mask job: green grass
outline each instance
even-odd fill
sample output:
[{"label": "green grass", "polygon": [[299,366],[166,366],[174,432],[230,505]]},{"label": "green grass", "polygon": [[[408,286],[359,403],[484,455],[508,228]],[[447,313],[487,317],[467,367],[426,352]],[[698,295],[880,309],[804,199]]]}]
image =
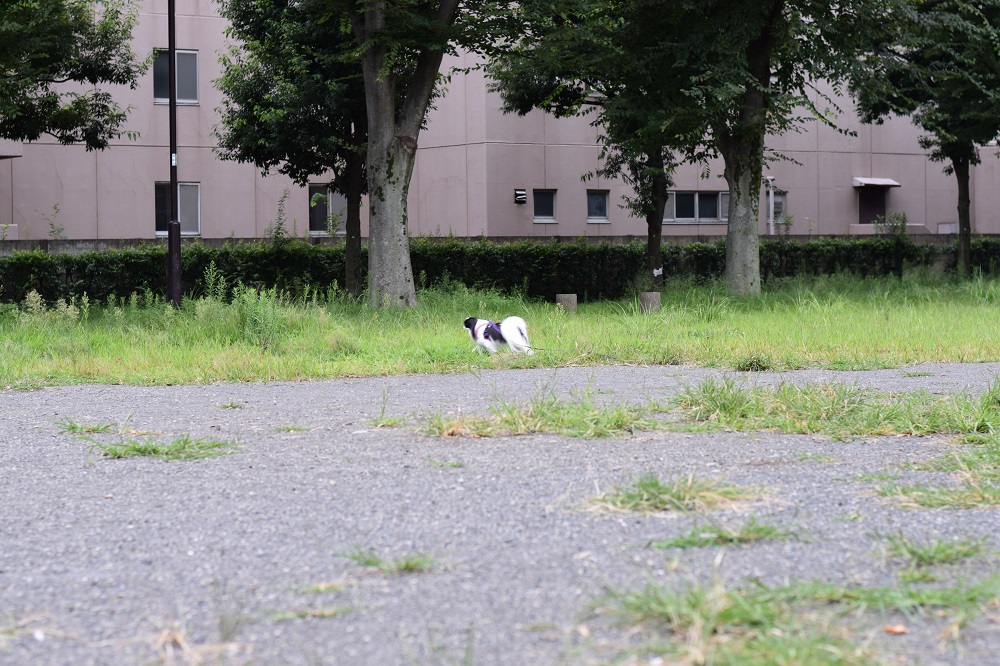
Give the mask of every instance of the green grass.
[{"label": "green grass", "polygon": [[942,539],[916,540],[898,533],[884,536],[883,540],[888,554],[905,561],[912,566],[919,567],[925,567],[942,564],[948,564],[980,555],[984,552],[985,538],[975,539]]},{"label": "green grass", "polygon": [[993,433],[979,443],[965,446],[944,456],[927,462],[911,464],[906,467],[915,470],[951,472],[957,482],[947,485],[905,484],[899,483],[887,484],[876,489],[877,494],[893,499],[902,506],[920,508],[962,508],[969,509],[1000,506],[1000,441]]},{"label": "green grass", "polygon": [[948,508],[973,509],[1000,506],[1000,485],[989,483],[983,483],[976,479],[967,479],[964,483],[954,486],[941,486],[890,484],[876,489],[877,494],[895,500],[900,506],[914,508]]},{"label": "green grass", "polygon": [[670,511],[686,512],[705,511],[728,506],[736,502],[759,498],[762,494],[761,490],[726,484],[720,479],[701,479],[692,474],[675,476],[665,481],[652,474],[647,474],[625,484],[618,485],[611,491],[588,501],[589,506],[600,509],[627,512],[652,513]]},{"label": "green grass", "polygon": [[774,588],[758,584],[739,589],[725,589],[717,579],[712,585],[695,585],[679,591],[652,583],[636,591],[612,591],[596,605],[596,614],[607,617],[626,629],[633,647],[641,635],[641,647],[627,648],[632,654],[658,654],[678,659],[678,663],[744,665],[799,664],[859,665],[890,663],[868,648],[852,626],[871,611],[944,619],[967,620],[994,603],[1000,590],[1000,576],[992,576],[984,580],[956,586],[847,587],[818,581],[801,582]]},{"label": "green grass", "polygon": [[660,549],[675,548],[692,548],[716,546],[745,545],[767,540],[779,540],[796,538],[796,534],[792,531],[770,524],[759,522],[755,516],[737,527],[731,527],[715,524],[708,524],[695,527],[685,534],[677,537],[649,542],[649,547]]},{"label": "green grass", "polygon": [[430,554],[418,553],[407,554],[395,559],[387,559],[377,554],[373,549],[356,548],[343,556],[348,559],[365,568],[373,568],[386,575],[410,573],[420,573],[430,571],[435,565],[435,559]]},{"label": "green grass", "polygon": [[308,432],[310,428],[302,426],[293,425],[289,424],[274,426],[274,431],[280,433]]},{"label": "green grass", "polygon": [[979,445],[966,446],[945,456],[928,462],[908,465],[910,469],[930,471],[942,471],[953,472],[989,481],[1000,482],[1000,439],[990,439]]},{"label": "green grass", "polygon": [[184,435],[165,443],[159,441],[151,437],[142,440],[124,437],[114,443],[104,443],[90,437],[84,438],[91,442],[91,451],[97,451],[110,458],[143,457],[150,457],[168,461],[202,459],[227,455],[235,451],[236,445],[230,442],[191,437]]},{"label": "green grass", "polygon": [[[78,383],[175,384],[233,381],[294,380],[410,373],[470,371],[479,368],[545,367],[615,362],[641,364],[683,363],[749,370],[813,367],[842,368],[898,367],[927,361],[1000,361],[1000,337],[993,335],[996,305],[981,285],[913,274],[902,280],[837,277],[775,281],[758,298],[731,298],[719,284],[670,283],[662,292],[662,308],[656,313],[641,313],[635,301],[583,303],[569,314],[553,304],[456,287],[419,292],[421,307],[410,310],[375,310],[331,292],[296,298],[271,290],[242,290],[231,304],[212,298],[185,299],[178,312],[155,296],[47,310],[0,310],[0,385],[18,388]],[[541,351],[533,356],[476,354],[461,323],[470,314],[494,319],[514,313],[527,320],[533,342]]]},{"label": "green grass", "polygon": [[633,592],[611,592],[603,611],[632,635],[631,644],[642,643],[628,651],[638,655],[658,654],[667,657],[666,663],[696,663],[738,666],[764,666],[774,664],[864,666],[881,663],[868,649],[858,647],[846,631],[840,630],[788,603],[761,599],[766,589],[726,590],[718,582],[709,586],[696,585],[680,592],[653,584]]},{"label": "green grass", "polygon": [[774,430],[790,433],[821,433],[840,439],[877,435],[923,435],[942,434],[957,435],[968,441],[982,441],[1000,430],[1000,380],[996,381],[980,396],[934,396],[922,392],[893,394],[882,394],[843,384],[796,385],[784,383],[774,386],[748,386],[731,378],[722,380],[710,379],[684,389],[672,404],[689,420],[689,427],[712,430]]},{"label": "green grass", "polygon": [[67,417],[55,422],[61,434],[86,435],[94,433],[105,433],[110,431],[118,425],[114,423],[95,423],[87,424],[79,423]]},{"label": "green grass", "polygon": [[650,430],[659,427],[659,422],[651,418],[651,414],[660,408],[654,405],[637,406],[624,403],[605,405],[596,405],[591,394],[586,391],[571,400],[563,400],[551,392],[527,401],[508,401],[496,396],[489,416],[433,414],[426,418],[422,429],[424,433],[442,436],[478,436],[520,435],[534,433],[554,433],[577,438],[602,438],[619,437],[640,430]]}]

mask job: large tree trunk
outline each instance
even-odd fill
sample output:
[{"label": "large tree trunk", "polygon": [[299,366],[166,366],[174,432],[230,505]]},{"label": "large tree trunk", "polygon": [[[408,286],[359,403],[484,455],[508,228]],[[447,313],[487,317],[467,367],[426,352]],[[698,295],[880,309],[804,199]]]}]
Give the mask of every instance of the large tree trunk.
[{"label": "large tree trunk", "polygon": [[[725,163],[725,175],[730,191],[729,222],[727,235],[725,279],[727,288],[731,293],[742,296],[759,295],[761,290],[759,247],[759,206],[768,101],[764,93],[770,86],[770,63],[774,40],[771,32],[776,20],[765,21],[761,34],[747,45],[748,67],[752,82],[748,82],[743,93],[737,119],[725,127],[716,127],[717,142]],[[772,19],[776,19],[783,10],[784,2],[779,0],[771,8]]]},{"label": "large tree trunk", "polygon": [[725,277],[726,286],[729,292],[742,296],[757,295],[761,293],[759,249],[759,207],[763,152],[763,136],[761,136],[759,150],[744,141],[728,139],[722,142],[725,165],[725,177],[730,190],[729,221],[727,233]]},{"label": "large tree trunk", "polygon": [[394,125],[382,125],[369,132],[368,180],[369,186],[369,301],[372,307],[415,307],[417,303],[408,243],[407,222],[407,195],[416,146],[412,139],[394,136]]},{"label": "large tree trunk", "polygon": [[952,158],[951,164],[957,180],[958,190],[958,221],[959,227],[958,260],[958,270],[960,275],[967,277],[971,275],[971,221],[970,208],[971,204],[970,197],[970,160],[964,157],[960,158]]},{"label": "large tree trunk", "polygon": [[657,151],[648,153],[647,158],[648,165],[651,170],[655,170],[657,175],[653,176],[650,204],[650,208],[646,213],[647,233],[646,260],[647,276],[651,276],[653,285],[658,290],[662,288],[663,282],[662,237],[662,226],[669,184],[664,169],[664,163],[662,152],[659,148]]},{"label": "large tree trunk", "polygon": [[[421,125],[433,92],[444,52],[444,48],[427,48],[419,53],[414,70],[403,80],[399,80],[388,55],[392,37],[386,37],[386,0],[368,0],[361,13],[352,15],[352,25],[357,42],[362,48],[361,59],[364,81],[368,123],[367,171],[369,202],[369,301],[372,307],[415,307],[417,303],[409,250],[407,227],[407,197]],[[434,21],[444,27],[454,22],[459,0],[441,0]]]},{"label": "large tree trunk", "polygon": [[[408,245],[406,200],[416,147],[416,139],[397,135],[395,75],[385,71],[385,46],[371,45],[363,52],[362,61],[368,121],[367,170],[369,200],[368,287],[371,307],[415,307],[417,302]],[[366,35],[384,28],[384,17],[371,9],[365,16]]]}]

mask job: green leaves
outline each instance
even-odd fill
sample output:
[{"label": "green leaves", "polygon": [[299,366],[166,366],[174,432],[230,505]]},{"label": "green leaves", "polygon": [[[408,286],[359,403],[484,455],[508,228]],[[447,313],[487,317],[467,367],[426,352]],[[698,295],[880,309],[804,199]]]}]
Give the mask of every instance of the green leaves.
[{"label": "green leaves", "polygon": [[137,21],[138,5],[127,0],[55,0],[51,2],[21,1],[0,5],[0,68],[5,74],[0,80],[0,138],[29,142],[49,133],[62,143],[84,143],[89,150],[106,148],[111,140],[122,135],[125,113],[113,100],[109,92],[96,88],[82,92],[67,92],[54,88],[55,84],[69,81],[92,86],[106,84],[136,86],[149,61],[138,61],[130,46],[132,30]]}]

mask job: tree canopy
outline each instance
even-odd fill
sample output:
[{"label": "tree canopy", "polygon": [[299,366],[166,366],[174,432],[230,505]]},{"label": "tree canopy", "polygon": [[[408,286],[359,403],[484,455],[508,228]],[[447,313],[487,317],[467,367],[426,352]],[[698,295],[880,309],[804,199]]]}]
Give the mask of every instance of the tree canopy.
[{"label": "tree canopy", "polygon": [[962,271],[969,273],[971,245],[970,187],[970,166],[980,163],[979,147],[1000,137],[1000,0],[922,0],[904,8],[882,37],[886,56],[879,60],[880,66],[854,83],[860,114],[867,122],[882,122],[890,115],[908,115],[927,133],[920,141],[933,160],[946,162],[946,172],[955,174],[958,186],[959,264]]},{"label": "tree canopy", "polygon": [[0,4],[0,137],[18,141],[34,141],[47,134],[64,144],[83,143],[89,150],[106,148],[110,141],[122,135],[127,112],[114,102],[111,93],[98,87],[103,84],[127,85],[134,89],[148,63],[137,59],[130,46],[131,34],[137,19],[137,7],[128,0],[12,0]]},{"label": "tree canopy", "polygon": [[348,292],[358,296],[363,289],[360,232],[360,201],[366,190],[364,159],[367,137],[367,116],[361,67],[353,51],[353,37],[341,22],[327,20],[327,4],[319,0],[260,0],[251,4],[240,0],[220,0],[220,14],[231,22],[227,35],[236,42],[222,58],[223,75],[215,82],[224,96],[220,124],[216,129],[217,151],[224,159],[253,163],[265,171],[275,169],[303,185],[321,174],[331,173],[330,189],[343,195],[347,201],[345,286]]},{"label": "tree canopy", "polygon": [[[532,25],[518,49],[530,61],[552,66],[541,70],[551,91],[543,106],[579,104],[577,81],[582,70],[586,86],[622,101],[624,107],[649,113],[640,124],[608,124],[627,133],[612,137],[617,144],[628,146],[628,138],[651,137],[650,129],[657,128],[664,146],[695,162],[721,154],[730,194],[727,241],[726,284],[736,294],[754,294],[760,291],[758,212],[766,136],[785,132],[802,119],[801,108],[814,118],[825,118],[816,105],[815,83],[822,79],[835,85],[846,80],[857,67],[865,67],[872,48],[868,36],[892,16],[895,0],[861,0],[847,4],[829,0],[765,0],[748,4],[741,0],[687,0],[668,4],[651,0],[621,0],[610,4],[589,0],[561,0],[547,23],[538,19],[553,3],[527,0],[520,4],[532,17]],[[609,59],[606,68],[595,54],[611,53],[623,56]]]},{"label": "tree canopy", "polygon": [[632,2],[586,2],[568,0],[559,4],[525,2],[519,8],[526,34],[517,47],[494,57],[487,69],[494,82],[491,88],[502,95],[504,111],[525,114],[537,107],[560,117],[590,114],[600,133],[601,167],[583,176],[619,177],[633,188],[633,195],[625,198],[628,209],[647,220],[646,276],[655,286],[662,283],[661,237],[665,203],[674,165],[673,152],[691,145],[686,132],[701,130],[686,119],[672,115],[674,104],[670,99],[683,81],[671,80],[674,71],[663,69],[661,57],[648,46],[658,38],[645,32],[656,27],[653,19],[669,9]]}]

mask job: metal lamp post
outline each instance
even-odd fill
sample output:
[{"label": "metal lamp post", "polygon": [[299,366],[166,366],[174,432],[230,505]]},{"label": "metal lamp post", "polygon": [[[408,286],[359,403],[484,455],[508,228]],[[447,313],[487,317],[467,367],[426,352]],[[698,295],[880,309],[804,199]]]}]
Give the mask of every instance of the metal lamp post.
[{"label": "metal lamp post", "polygon": [[175,8],[175,0],[168,0],[168,44],[169,116],[170,168],[170,217],[167,227],[167,298],[177,308],[181,303],[181,266],[180,227],[178,211],[179,192],[177,170],[177,125],[176,110],[177,104],[176,71]]}]

